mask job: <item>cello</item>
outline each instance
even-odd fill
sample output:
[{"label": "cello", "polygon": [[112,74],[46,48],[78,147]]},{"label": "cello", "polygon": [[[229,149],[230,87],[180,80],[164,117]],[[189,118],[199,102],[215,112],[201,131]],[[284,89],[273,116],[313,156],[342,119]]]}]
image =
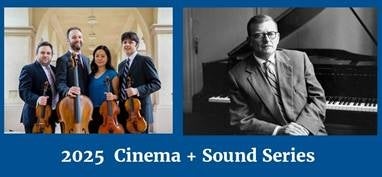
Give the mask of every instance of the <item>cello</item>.
[{"label": "cello", "polygon": [[[106,100],[101,104],[99,112],[103,117],[103,123],[99,128],[98,132],[102,134],[112,133],[117,134],[123,134],[124,130],[122,126],[118,123],[117,116],[120,112],[120,110],[116,102],[111,100]],[[111,92],[111,86],[110,88],[111,83],[109,77],[107,76],[105,80],[107,91],[107,92]]]},{"label": "cello", "polygon": [[[92,118],[91,118],[93,110],[93,105],[90,99],[83,95],[78,95],[74,98],[67,96],[58,103],[57,110],[58,115],[60,122],[62,133],[89,134],[88,126],[89,122]],[[78,65],[79,59],[78,54],[72,53],[70,60],[70,65],[73,69],[74,75],[74,86],[79,87],[78,70]]]},{"label": "cello", "polygon": [[[42,106],[44,105],[38,105],[35,112],[36,118],[37,116],[37,121],[34,125],[32,131],[34,133],[43,133],[50,134],[54,131],[52,131],[52,127],[49,123],[49,120],[51,116],[52,110],[50,106],[48,105]],[[48,89],[49,85],[48,81],[47,80],[44,84],[43,92],[43,96],[46,96],[46,93]]]},{"label": "cello", "polygon": [[[129,115],[126,122],[126,129],[131,133],[141,133],[145,132],[147,128],[147,124],[144,118],[140,115],[141,104],[138,98],[130,97],[129,97],[125,102],[124,106]],[[130,88],[132,85],[132,80],[130,76],[128,76],[127,79],[127,87],[125,88]]]}]

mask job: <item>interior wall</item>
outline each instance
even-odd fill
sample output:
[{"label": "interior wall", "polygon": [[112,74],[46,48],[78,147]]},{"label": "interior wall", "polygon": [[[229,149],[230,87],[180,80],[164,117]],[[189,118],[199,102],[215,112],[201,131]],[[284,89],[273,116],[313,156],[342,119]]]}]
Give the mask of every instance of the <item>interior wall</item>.
[{"label": "interior wall", "polygon": [[184,20],[189,24],[183,29],[189,33],[186,39],[187,46],[188,46],[184,61],[185,66],[184,68],[188,73],[184,73],[194,75],[190,78],[185,78],[187,83],[183,85],[188,85],[191,87],[184,87],[184,110],[187,112],[191,110],[192,101],[192,95],[200,91],[202,87],[202,63],[217,60],[226,59],[229,51],[246,39],[246,24],[249,18],[253,16],[257,11],[253,8],[198,8],[196,9],[188,9],[184,11],[185,16]]}]

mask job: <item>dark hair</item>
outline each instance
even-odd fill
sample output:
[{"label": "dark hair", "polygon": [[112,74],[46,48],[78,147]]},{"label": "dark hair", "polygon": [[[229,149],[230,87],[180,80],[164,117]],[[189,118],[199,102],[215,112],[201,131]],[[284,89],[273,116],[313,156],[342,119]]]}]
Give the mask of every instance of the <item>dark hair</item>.
[{"label": "dark hair", "polygon": [[114,70],[114,68],[111,64],[111,60],[112,60],[110,51],[109,50],[106,45],[100,45],[96,47],[93,52],[93,59],[91,63],[91,74],[93,77],[98,70],[98,67],[95,62],[95,53],[99,50],[104,50],[106,54],[107,58],[106,66],[105,64],[106,69],[110,69]]},{"label": "dark hair", "polygon": [[139,38],[138,35],[134,32],[129,31],[131,32],[126,32],[121,35],[121,44],[124,40],[129,39],[136,42],[138,46],[139,42]]},{"label": "dark hair", "polygon": [[47,41],[44,41],[40,42],[37,46],[36,50],[36,54],[38,54],[38,51],[40,47],[45,46],[49,46],[50,47],[52,51],[52,56],[53,54],[53,48],[52,44]]},{"label": "dark hair", "polygon": [[69,39],[69,33],[73,30],[77,30],[81,32],[82,32],[80,28],[75,26],[74,27],[70,27],[67,31],[66,36],[67,34],[67,39]]},{"label": "dark hair", "polygon": [[260,24],[267,21],[271,21],[275,23],[275,24],[277,28],[277,23],[275,22],[273,18],[267,15],[258,15],[254,16],[248,21],[247,26],[247,32],[249,37],[251,34],[251,26],[256,24]]}]

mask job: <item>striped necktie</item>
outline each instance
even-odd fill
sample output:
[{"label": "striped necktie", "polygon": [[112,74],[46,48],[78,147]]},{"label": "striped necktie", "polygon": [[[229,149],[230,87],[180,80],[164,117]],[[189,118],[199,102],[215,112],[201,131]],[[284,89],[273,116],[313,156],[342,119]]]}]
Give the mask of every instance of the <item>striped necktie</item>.
[{"label": "striped necktie", "polygon": [[273,93],[278,97],[279,97],[279,89],[277,77],[275,70],[275,65],[268,60],[265,62],[264,63],[265,71],[265,75],[267,79],[269,84],[271,87]]},{"label": "striped necktie", "polygon": [[50,87],[52,94],[52,109],[55,110],[57,103],[59,98],[55,88],[55,77],[53,72],[51,68],[49,67],[51,66],[44,66],[47,71],[48,71],[47,75],[48,79],[49,84],[50,82]]},{"label": "striped necktie", "polygon": [[130,62],[130,58],[128,58],[124,68],[123,70],[122,77],[122,82],[121,89],[120,93],[121,91],[121,96],[122,100],[126,100],[127,98],[127,94],[125,90],[127,87],[127,80],[129,69]]},{"label": "striped necktie", "polygon": [[285,113],[285,109],[284,109],[280,94],[280,92],[277,75],[276,76],[275,66],[273,63],[268,60],[265,62],[264,63],[265,71],[265,75],[271,88],[272,93],[275,95],[277,102],[279,108],[283,117],[286,118]]}]

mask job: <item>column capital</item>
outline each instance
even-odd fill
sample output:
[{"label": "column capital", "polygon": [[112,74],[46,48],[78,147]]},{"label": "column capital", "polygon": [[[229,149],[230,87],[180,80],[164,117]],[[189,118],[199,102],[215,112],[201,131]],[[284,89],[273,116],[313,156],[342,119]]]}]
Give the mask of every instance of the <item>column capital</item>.
[{"label": "column capital", "polygon": [[154,24],[149,28],[151,29],[151,33],[155,35],[162,34],[172,34],[173,32],[173,25],[156,24]]},{"label": "column capital", "polygon": [[4,32],[5,30],[5,35],[12,36],[34,36],[36,31],[35,31],[34,27],[30,26],[26,27],[5,27]]}]

